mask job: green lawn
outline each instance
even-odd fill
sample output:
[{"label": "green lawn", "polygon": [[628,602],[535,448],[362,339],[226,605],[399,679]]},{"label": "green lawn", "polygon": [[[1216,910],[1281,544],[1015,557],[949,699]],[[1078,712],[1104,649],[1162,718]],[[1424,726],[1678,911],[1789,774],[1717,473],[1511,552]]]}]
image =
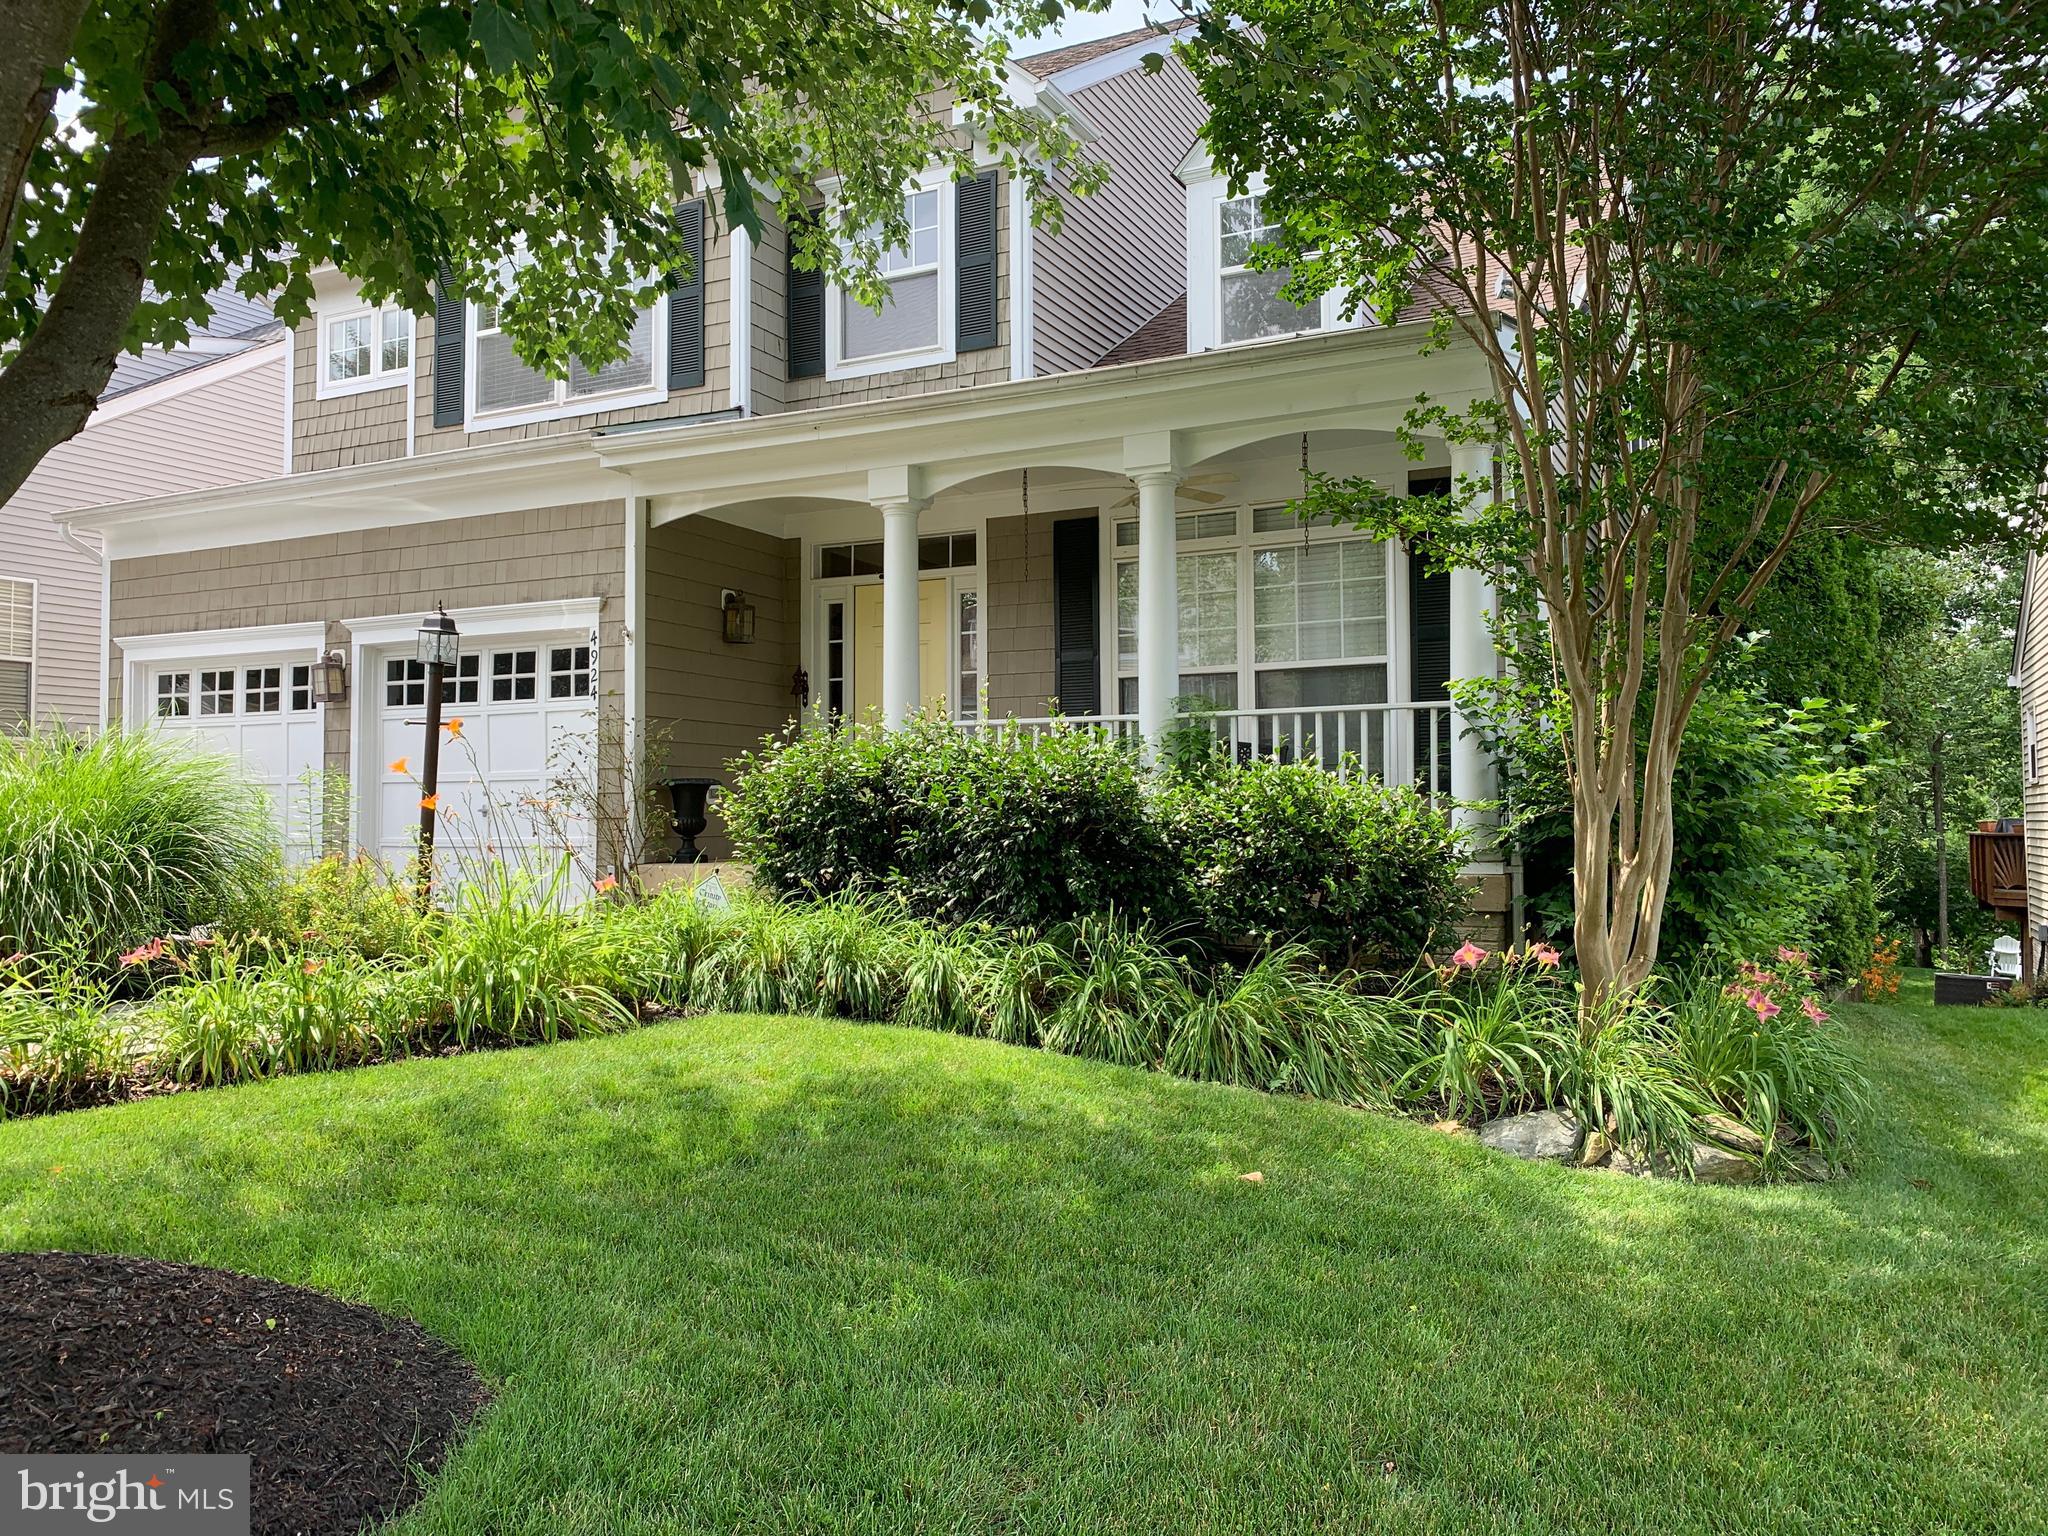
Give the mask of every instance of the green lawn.
[{"label": "green lawn", "polygon": [[0,1246],[120,1250],[252,1271],[407,1313],[470,1354],[501,1393],[403,1532],[884,1531],[1914,1532],[2038,1532],[2048,1495],[2048,1013],[1932,1010],[1922,985],[1910,1006],[1848,1009],[1885,1116],[1859,1179],[1839,1186],[1724,1191],[1524,1165],[1399,1121],[945,1036],[777,1018],[696,1019],[602,1040],[313,1077],[0,1126]]}]

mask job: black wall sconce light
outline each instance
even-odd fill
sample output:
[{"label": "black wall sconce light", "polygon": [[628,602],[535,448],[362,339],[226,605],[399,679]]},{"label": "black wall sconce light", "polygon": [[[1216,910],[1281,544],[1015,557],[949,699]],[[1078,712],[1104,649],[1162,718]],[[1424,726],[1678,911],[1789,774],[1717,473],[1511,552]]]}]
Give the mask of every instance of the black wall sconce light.
[{"label": "black wall sconce light", "polygon": [[729,644],[743,645],[754,643],[756,634],[756,608],[744,600],[744,594],[734,589],[722,589],[721,596],[724,641]]},{"label": "black wall sconce light", "polygon": [[347,665],[341,651],[336,650],[328,652],[316,660],[312,667],[312,702],[319,705],[333,705],[345,703],[348,697]]}]

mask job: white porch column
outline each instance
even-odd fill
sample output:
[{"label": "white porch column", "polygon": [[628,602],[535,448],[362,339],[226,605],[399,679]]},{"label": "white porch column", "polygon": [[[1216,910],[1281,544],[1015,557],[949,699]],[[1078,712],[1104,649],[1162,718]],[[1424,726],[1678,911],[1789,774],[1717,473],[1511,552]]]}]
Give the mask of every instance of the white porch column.
[{"label": "white porch column", "polygon": [[[1497,669],[1490,620],[1498,602],[1492,585],[1480,570],[1453,567],[1449,580],[1449,668],[1451,681],[1495,677]],[[1470,722],[1454,707],[1451,724],[1450,793],[1456,801],[1493,800],[1498,793],[1493,761],[1476,736],[1468,734]],[[1492,497],[1493,455],[1490,445],[1454,444],[1451,449],[1453,495],[1461,499],[1472,517]],[[1481,832],[1472,845],[1476,862],[1494,861],[1497,852],[1482,833],[1492,817],[1462,807],[1453,814],[1459,827]],[[1480,483],[1468,498],[1469,481]]]},{"label": "white porch column", "polygon": [[1178,476],[1174,469],[1154,467],[1129,472],[1137,487],[1139,548],[1137,633],[1138,707],[1140,731],[1147,742],[1156,746],[1173,722],[1173,703],[1178,694],[1178,626],[1176,500]]},{"label": "white porch column", "polygon": [[883,630],[882,701],[884,726],[889,729],[899,729],[920,704],[918,524],[922,500],[904,496],[874,500],[883,517]]},{"label": "white porch column", "polygon": [[[626,847],[641,847],[645,793],[644,770],[647,648],[644,640],[648,525],[646,500],[636,492],[629,492],[625,499],[623,626],[622,761]],[[622,879],[628,871],[615,871]]]}]

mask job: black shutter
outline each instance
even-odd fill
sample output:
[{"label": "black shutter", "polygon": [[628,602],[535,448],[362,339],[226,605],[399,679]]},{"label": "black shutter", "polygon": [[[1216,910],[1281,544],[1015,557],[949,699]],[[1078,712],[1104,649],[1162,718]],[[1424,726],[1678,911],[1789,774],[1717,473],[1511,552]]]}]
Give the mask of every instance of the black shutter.
[{"label": "black shutter", "polygon": [[[1408,553],[1411,698],[1416,702],[1449,700],[1450,669],[1450,577],[1447,571],[1429,572],[1427,546],[1418,542]],[[1414,711],[1413,765],[1416,784],[1448,786],[1451,739],[1440,731],[1436,741],[1436,764],[1430,764],[1431,712]],[[1408,489],[1411,496],[1450,496],[1452,487],[1449,474],[1411,475]]]},{"label": "black shutter", "polygon": [[671,274],[668,304],[668,388],[672,391],[696,389],[705,383],[704,307],[705,287],[704,204],[700,199],[677,208],[674,218],[687,259],[687,272]]},{"label": "black shutter", "polygon": [[436,290],[433,407],[433,423],[436,428],[461,427],[464,423],[465,326],[466,320],[464,297],[454,290],[452,274],[444,264],[440,270]]},{"label": "black shutter", "polygon": [[1054,592],[1054,668],[1055,696],[1061,712],[1069,717],[1101,714],[1098,580],[1100,564],[1098,518],[1088,517],[1058,521],[1052,525]]},{"label": "black shutter", "polygon": [[[1427,548],[1419,543],[1409,551],[1408,560],[1412,698],[1418,701],[1441,701],[1449,698],[1450,656],[1450,576],[1445,571],[1429,572]],[[1450,496],[1451,484],[1449,475],[1411,475],[1408,492],[1412,496]]]},{"label": "black shutter", "polygon": [[990,348],[998,345],[998,228],[995,172],[991,170],[956,183],[957,311],[956,346],[959,353]]},{"label": "black shutter", "polygon": [[825,288],[823,275],[816,271],[801,271],[792,264],[797,246],[796,226],[793,220],[788,233],[789,262],[786,266],[786,319],[787,341],[786,376],[791,379],[821,377],[825,372]]}]

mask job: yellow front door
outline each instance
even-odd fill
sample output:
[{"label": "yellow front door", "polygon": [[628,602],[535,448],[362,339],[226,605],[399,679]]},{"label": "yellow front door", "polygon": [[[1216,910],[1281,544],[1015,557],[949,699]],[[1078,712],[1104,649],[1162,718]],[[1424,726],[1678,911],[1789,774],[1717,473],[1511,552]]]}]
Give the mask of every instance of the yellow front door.
[{"label": "yellow front door", "polygon": [[[854,588],[854,634],[852,703],[855,719],[866,719],[870,710],[879,714],[882,699],[883,587],[876,583]],[[946,621],[948,581],[942,577],[919,581],[920,697],[930,706],[944,711],[949,705],[949,634]]]}]

